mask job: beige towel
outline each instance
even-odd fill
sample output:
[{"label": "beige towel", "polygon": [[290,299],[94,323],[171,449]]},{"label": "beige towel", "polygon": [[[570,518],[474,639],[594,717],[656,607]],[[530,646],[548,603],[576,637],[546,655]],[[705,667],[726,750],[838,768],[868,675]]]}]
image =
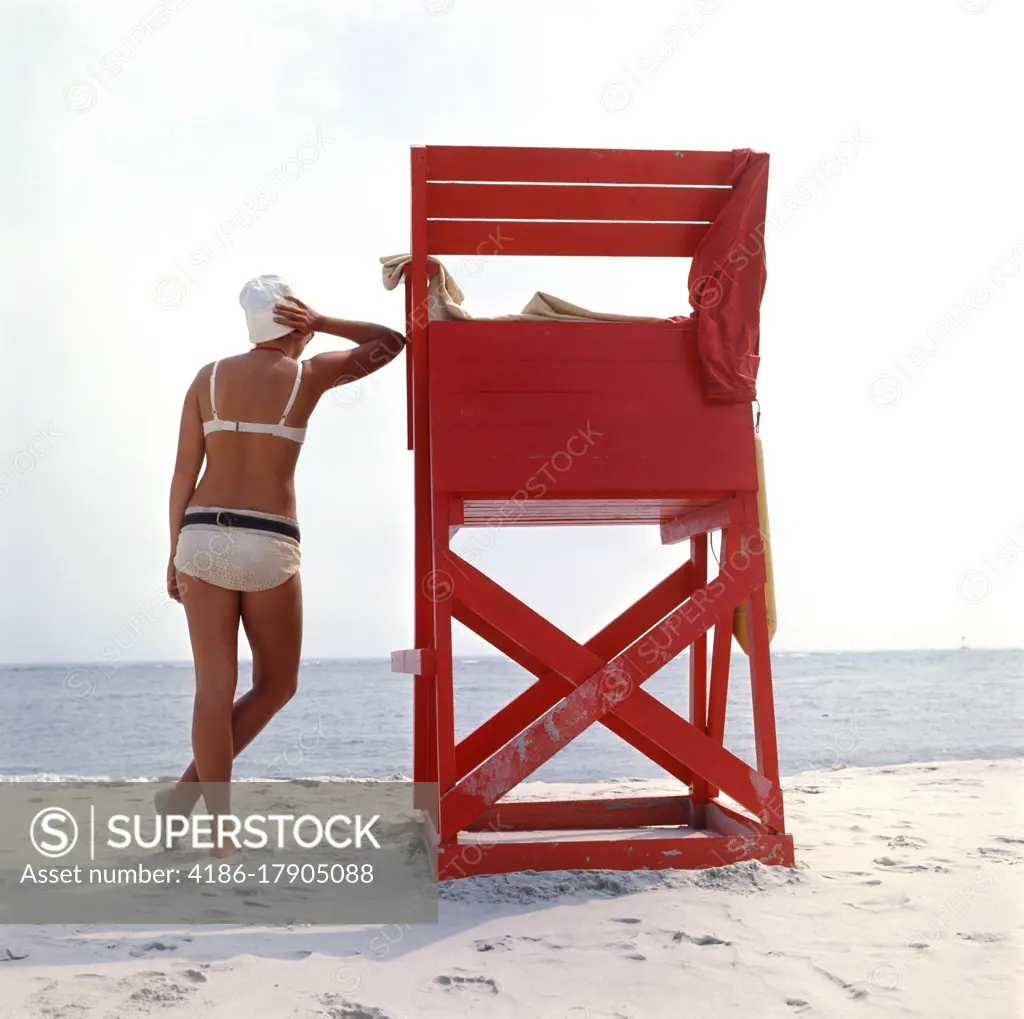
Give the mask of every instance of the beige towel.
[{"label": "beige towel", "polygon": [[[536,292],[520,313],[479,320],[512,321],[587,321],[660,323],[667,320],[663,318],[595,312],[572,304],[560,298],[541,292]],[[428,262],[438,266],[438,272],[428,275],[428,320],[470,320],[474,318],[460,306],[465,295],[450,273],[438,259],[428,255]],[[410,253],[380,257],[384,287],[390,291],[397,286],[404,268],[412,262]]]},{"label": "beige towel", "polygon": [[639,322],[658,323],[666,320],[656,317],[612,314],[593,311],[574,305],[563,299],[541,292],[536,292],[520,314],[500,317],[505,320],[553,320],[623,322]]},{"label": "beige towel", "polygon": [[[428,274],[428,293],[427,302],[428,320],[464,320],[473,318],[460,307],[465,296],[458,284],[443,265],[435,258],[428,256],[428,263],[432,263],[438,267],[438,273]],[[390,256],[381,256],[383,282],[385,289],[392,290],[397,286],[407,265],[411,264],[412,256],[407,253]]]}]

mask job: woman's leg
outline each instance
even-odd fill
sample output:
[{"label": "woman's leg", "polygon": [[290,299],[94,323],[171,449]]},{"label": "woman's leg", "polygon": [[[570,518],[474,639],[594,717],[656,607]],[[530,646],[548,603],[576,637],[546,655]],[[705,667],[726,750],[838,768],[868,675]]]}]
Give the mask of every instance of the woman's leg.
[{"label": "woman's leg", "polygon": [[[301,578],[296,574],[285,583],[266,591],[242,593],[241,598],[241,619],[252,650],[253,662],[253,688],[234,704],[231,721],[233,754],[237,756],[294,695],[297,685],[302,634]],[[199,799],[199,772],[194,761],[183,774],[169,807],[175,813],[189,814]]]},{"label": "woman's leg", "polygon": [[239,592],[219,587],[188,575],[179,586],[186,614],[195,665],[196,690],[193,715],[192,736],[196,779],[200,784],[208,812],[216,816],[230,813],[229,783],[231,779],[234,750],[232,709],[237,682],[237,647],[241,600]]}]

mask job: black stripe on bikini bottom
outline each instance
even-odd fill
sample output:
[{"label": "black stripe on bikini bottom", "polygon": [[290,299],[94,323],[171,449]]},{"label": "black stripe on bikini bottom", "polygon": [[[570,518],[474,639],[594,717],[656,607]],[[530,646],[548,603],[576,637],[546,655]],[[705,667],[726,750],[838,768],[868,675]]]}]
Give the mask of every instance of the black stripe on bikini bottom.
[{"label": "black stripe on bikini bottom", "polygon": [[214,524],[224,527],[237,527],[263,531],[285,535],[300,541],[300,531],[297,525],[257,516],[253,516],[240,512],[223,510],[214,512],[194,511],[186,511],[183,524]]}]

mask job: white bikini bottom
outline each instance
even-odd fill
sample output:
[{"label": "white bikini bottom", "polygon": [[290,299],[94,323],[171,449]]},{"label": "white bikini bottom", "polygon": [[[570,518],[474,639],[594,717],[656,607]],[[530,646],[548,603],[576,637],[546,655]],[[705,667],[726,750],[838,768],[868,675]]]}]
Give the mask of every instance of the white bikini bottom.
[{"label": "white bikini bottom", "polygon": [[174,565],[178,571],[225,589],[247,592],[256,592],[271,589],[285,582],[298,572],[301,562],[298,525],[294,519],[264,512],[213,507],[191,507],[186,511],[174,558]]}]

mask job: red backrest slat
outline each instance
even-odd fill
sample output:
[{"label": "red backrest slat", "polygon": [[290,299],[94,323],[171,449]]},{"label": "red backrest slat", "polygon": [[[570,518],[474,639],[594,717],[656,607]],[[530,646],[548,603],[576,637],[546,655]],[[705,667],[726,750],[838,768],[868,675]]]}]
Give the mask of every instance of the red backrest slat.
[{"label": "red backrest slat", "polygon": [[482,184],[433,182],[427,184],[426,208],[428,219],[558,220],[615,221],[712,222],[732,193],[730,188],[712,187],[694,187],[521,184]]},{"label": "red backrest slat", "polygon": [[475,255],[483,257],[498,255],[532,255],[650,257],[692,257],[700,240],[709,228],[707,223],[644,223],[512,221],[428,220],[427,225],[427,248],[432,256]]},{"label": "red backrest slat", "polygon": [[732,152],[493,147],[426,146],[426,180],[434,181],[517,182],[690,185],[727,185],[732,168]]}]

